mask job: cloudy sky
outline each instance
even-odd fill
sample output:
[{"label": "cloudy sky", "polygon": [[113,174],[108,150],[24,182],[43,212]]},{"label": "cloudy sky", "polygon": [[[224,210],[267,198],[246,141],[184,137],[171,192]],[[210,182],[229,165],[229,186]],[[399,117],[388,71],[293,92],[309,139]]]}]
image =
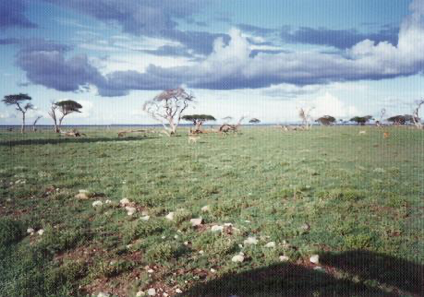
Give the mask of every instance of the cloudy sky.
[{"label": "cloudy sky", "polygon": [[[142,111],[142,104],[162,90],[182,86],[194,94],[197,102],[187,113],[209,113],[217,118],[246,116],[259,118],[264,122],[275,123],[297,120],[297,109],[301,107],[314,107],[314,117],[328,114],[344,119],[357,115],[379,115],[381,108],[386,108],[388,116],[400,113],[410,113],[415,100],[424,97],[424,0],[354,0],[261,0],[13,0],[0,0],[0,96],[17,93],[29,93],[38,109],[29,116],[44,115],[40,123],[47,124],[51,122],[46,112],[52,101],[72,98],[84,106],[83,113],[66,119],[68,124],[153,123]],[[13,108],[0,105],[0,124],[20,123]]]}]

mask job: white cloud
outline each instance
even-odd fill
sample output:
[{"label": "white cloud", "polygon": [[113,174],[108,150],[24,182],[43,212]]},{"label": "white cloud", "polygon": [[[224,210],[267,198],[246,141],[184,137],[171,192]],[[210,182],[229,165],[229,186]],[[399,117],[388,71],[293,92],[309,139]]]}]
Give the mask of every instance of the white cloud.
[{"label": "white cloud", "polygon": [[314,100],[307,103],[307,106],[316,107],[311,111],[312,116],[316,118],[325,115],[329,115],[333,116],[337,118],[350,118],[357,115],[361,114],[359,110],[355,106],[347,104],[335,96],[327,92],[323,95],[318,97]]}]

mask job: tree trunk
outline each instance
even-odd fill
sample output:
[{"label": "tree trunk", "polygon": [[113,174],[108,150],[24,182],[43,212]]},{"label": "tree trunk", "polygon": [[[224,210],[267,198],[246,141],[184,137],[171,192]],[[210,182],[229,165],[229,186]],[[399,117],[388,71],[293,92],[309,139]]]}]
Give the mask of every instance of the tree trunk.
[{"label": "tree trunk", "polygon": [[25,131],[25,114],[23,111],[22,116],[22,120],[21,133],[24,133]]}]

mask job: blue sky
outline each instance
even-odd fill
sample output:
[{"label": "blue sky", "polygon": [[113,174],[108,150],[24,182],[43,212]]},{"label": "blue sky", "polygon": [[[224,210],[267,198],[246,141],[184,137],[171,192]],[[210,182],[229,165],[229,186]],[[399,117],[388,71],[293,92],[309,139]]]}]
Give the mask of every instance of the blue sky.
[{"label": "blue sky", "polygon": [[[183,86],[196,96],[197,102],[187,113],[212,113],[216,118],[245,116],[258,118],[265,122],[297,121],[297,110],[301,107],[314,107],[314,117],[327,114],[346,119],[356,115],[371,114],[377,116],[382,108],[387,108],[387,115],[411,112],[414,101],[424,96],[424,0],[401,0],[397,1],[377,0],[300,0],[296,1],[282,0],[92,0],[0,0],[0,96],[16,93],[29,93],[38,109],[28,116],[44,115],[40,123],[51,124],[47,111],[52,101],[74,99],[84,106],[83,113],[66,119],[69,124],[154,123],[142,110],[142,104],[164,89]],[[14,109],[0,105],[0,124],[20,123]]]}]

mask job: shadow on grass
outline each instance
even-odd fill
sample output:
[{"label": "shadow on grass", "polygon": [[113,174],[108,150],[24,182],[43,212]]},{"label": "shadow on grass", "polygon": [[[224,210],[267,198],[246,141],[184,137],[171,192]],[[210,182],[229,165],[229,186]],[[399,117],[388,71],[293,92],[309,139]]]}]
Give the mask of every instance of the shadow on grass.
[{"label": "shadow on grass", "polygon": [[[399,296],[403,293],[411,294],[405,296],[424,296],[424,266],[400,259],[381,254],[362,251],[352,251],[341,253],[330,253],[320,255],[320,265],[333,272],[337,269],[339,275],[350,275],[349,278],[336,277],[330,273],[321,272],[307,267],[288,263],[274,265],[233,275],[229,274],[205,284],[201,284],[182,294],[184,296],[208,296],[212,297],[224,296],[228,297],[233,295],[242,297],[243,296]],[[382,289],[380,284],[387,288],[392,288],[391,292]],[[353,275],[360,281],[356,282],[351,280]]]},{"label": "shadow on grass", "polygon": [[85,137],[77,138],[68,138],[60,137],[62,138],[40,139],[29,139],[19,140],[1,141],[0,146],[8,146],[13,147],[11,146],[28,145],[37,145],[56,144],[79,143],[87,143],[106,142],[110,142],[133,141],[137,141],[151,139],[158,137],[135,137],[109,138],[105,137],[95,138],[89,138]]}]

